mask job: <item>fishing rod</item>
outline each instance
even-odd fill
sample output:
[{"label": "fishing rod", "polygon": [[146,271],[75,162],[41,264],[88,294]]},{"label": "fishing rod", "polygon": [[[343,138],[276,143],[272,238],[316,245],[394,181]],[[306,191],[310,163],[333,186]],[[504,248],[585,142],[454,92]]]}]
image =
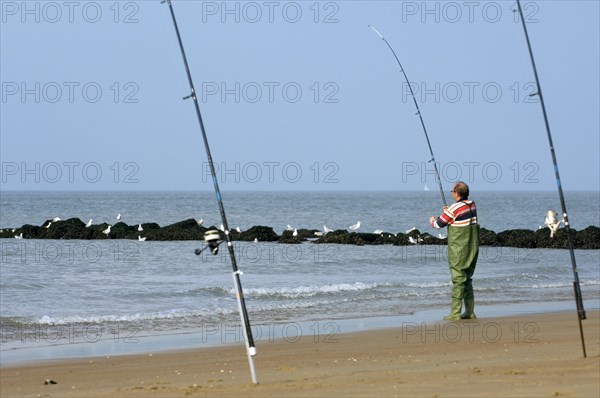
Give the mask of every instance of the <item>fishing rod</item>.
[{"label": "fishing rod", "polygon": [[[210,149],[193,82],[187,59],[172,4],[171,0],[164,0],[160,3],[167,3],[169,7],[183,60],[191,90],[191,94],[182,99],[192,98],[194,103],[199,124],[213,181],[215,192],[224,229],[224,236],[230,256],[233,270],[232,274],[236,292],[236,296],[242,324],[252,381],[254,384],[258,384],[253,358],[256,354],[256,350],[248,315],[243,294],[240,276],[243,273],[238,269],[232,241],[230,236],[228,224],[220,191],[218,184],[214,165]],[[209,243],[215,240],[213,236],[205,236],[205,240]]]},{"label": "fishing rod", "polygon": [[525,36],[536,82],[537,91],[530,96],[536,95],[539,97],[546,129],[551,155],[553,163],[558,190],[563,216],[563,222],[565,226],[571,261],[574,278],[573,285],[578,316],[578,320],[584,359],[586,356],[585,342],[583,333],[582,320],[586,319],[586,314],[584,308],[574,250],[570,226],[567,213],[566,205],[555,152],[542,91],[530,41],[520,1],[517,0],[517,7]]},{"label": "fishing rod", "polygon": [[447,206],[447,204],[442,185],[440,176],[433,152],[431,144],[426,128],[424,121],[415,96],[413,91],[412,86],[400,61],[392,47],[381,33],[371,25],[368,25],[386,44],[394,56],[397,62],[409,88],[415,106],[417,110],[416,114],[419,116],[420,120],[427,143],[431,157],[429,162],[433,162],[434,168],[442,199],[444,206]]}]

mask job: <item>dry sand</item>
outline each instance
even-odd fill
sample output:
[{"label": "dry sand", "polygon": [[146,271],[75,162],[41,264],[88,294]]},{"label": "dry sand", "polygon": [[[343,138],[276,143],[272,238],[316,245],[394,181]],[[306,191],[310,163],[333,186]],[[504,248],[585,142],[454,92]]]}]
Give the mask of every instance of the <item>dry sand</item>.
[{"label": "dry sand", "polygon": [[[347,396],[476,397],[544,397],[559,396],[600,397],[600,322],[598,309],[587,313],[588,319],[583,321],[587,358],[583,357],[576,312],[571,312],[424,324],[407,322],[399,328],[325,336],[306,336],[296,342],[285,341],[263,342],[257,346],[258,353],[255,359],[259,385],[252,385],[244,344],[176,352],[66,360],[0,368],[0,393],[1,397],[120,397],[261,396],[289,397],[310,396],[343,397]],[[57,384],[43,384],[48,379],[54,380]]]}]

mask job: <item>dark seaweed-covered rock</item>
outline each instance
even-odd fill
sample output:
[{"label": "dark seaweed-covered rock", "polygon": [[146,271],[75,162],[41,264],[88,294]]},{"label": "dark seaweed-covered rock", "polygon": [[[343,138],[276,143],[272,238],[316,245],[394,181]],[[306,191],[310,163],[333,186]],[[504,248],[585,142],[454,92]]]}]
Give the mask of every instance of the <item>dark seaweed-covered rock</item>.
[{"label": "dark seaweed-covered rock", "polygon": [[[142,223],[143,231],[138,231],[139,224],[130,226],[122,221],[110,226],[110,232],[106,234],[109,224],[104,223],[87,227],[79,218],[72,218],[64,221],[47,220],[40,226],[26,224],[19,228],[5,228],[0,231],[0,238],[13,238],[21,236],[25,239],[132,239],[136,240],[138,236],[157,241],[194,240],[203,241],[205,232],[210,229],[218,229],[213,226],[206,228],[198,225],[193,218],[163,227],[155,223]],[[324,235],[317,229],[297,229],[297,236],[293,236],[292,231],[286,231],[280,236],[274,232],[273,228],[265,226],[255,226],[246,231],[230,230],[232,240],[288,243],[295,244],[308,240],[318,243],[351,244],[356,245],[384,245],[388,244],[405,246],[414,244],[435,245],[447,245],[447,238],[441,239],[428,233],[422,233],[417,229],[395,235],[387,232],[372,233],[349,232],[345,230],[337,230]],[[552,239],[548,228],[542,228],[536,231],[518,229],[503,231],[497,234],[493,231],[480,228],[480,246],[498,246],[528,248],[548,248],[565,249],[569,247],[566,228],[560,228]],[[570,236],[575,249],[600,249],[600,227],[590,226],[580,232],[570,228]],[[219,231],[222,240],[226,237],[224,232]]]},{"label": "dark seaweed-covered rock", "polygon": [[111,238],[116,239],[136,239],[139,234],[136,226],[130,226],[123,222],[118,222],[111,227]]},{"label": "dark seaweed-covered rock", "polygon": [[406,233],[398,233],[395,240],[394,245],[407,245],[424,244],[423,235],[418,229],[414,228]]},{"label": "dark seaweed-covered rock", "polygon": [[347,231],[343,230],[338,230],[325,234],[313,242],[319,244],[324,243],[339,243],[340,237],[340,235],[345,234],[347,234]]},{"label": "dark seaweed-covered rock", "polygon": [[569,229],[567,234],[567,229],[561,227],[557,232],[553,238],[560,242],[561,242],[559,247],[557,244],[557,248],[569,248],[568,239],[568,233],[572,241],[574,247],[577,248],[579,247],[579,243],[577,233],[577,231],[573,229]]},{"label": "dark seaweed-covered rock", "polygon": [[550,236],[550,229],[546,227],[547,228],[542,228],[537,230],[534,234],[536,242],[537,248],[560,248],[562,242],[554,237],[552,239]]},{"label": "dark seaweed-covered rock", "polygon": [[204,240],[204,232],[208,229],[198,225],[197,221],[193,219],[188,219],[183,221],[176,223],[157,229],[151,229],[140,232],[134,227],[136,239],[138,235],[146,237],[150,240],[171,241],[176,240]]},{"label": "dark seaweed-covered rock", "polygon": [[374,244],[393,244],[395,240],[396,236],[394,234],[387,232],[382,232],[378,237]]},{"label": "dark seaweed-covered rock", "polygon": [[[558,230],[552,238],[550,236],[550,230],[547,228],[542,228],[535,232],[535,236],[537,243],[537,248],[550,248],[565,249],[569,248],[568,237],[566,229],[562,228]],[[578,234],[576,230],[571,229],[570,234],[573,244],[575,248],[579,248],[578,238]]]},{"label": "dark seaweed-covered rock", "polygon": [[314,239],[318,237],[316,234],[321,232],[316,229],[296,229],[297,235],[293,237],[294,231],[287,230],[283,231],[283,232],[279,240],[280,243],[292,243],[290,244],[300,243],[309,239]]},{"label": "dark seaweed-covered rock", "polygon": [[354,232],[350,233],[345,230],[336,230],[325,235],[316,240],[315,243],[327,243],[350,244],[358,245],[362,246],[366,243],[359,233]]},{"label": "dark seaweed-covered rock", "polygon": [[500,246],[512,247],[527,248],[536,248],[537,246],[535,235],[534,231],[522,229],[511,230],[503,231],[497,234],[497,239]]},{"label": "dark seaweed-covered rock", "polygon": [[367,233],[357,233],[361,240],[365,242],[363,243],[371,245],[376,244],[378,238],[380,237],[379,234]]},{"label": "dark seaweed-covered rock", "polygon": [[79,218],[72,218],[67,220],[50,222],[51,220],[43,224],[42,230],[45,230],[45,239],[85,239],[86,234],[85,225]]},{"label": "dark seaweed-covered rock", "polygon": [[406,234],[409,237],[411,237],[416,240],[418,240],[421,236],[421,232],[417,229],[416,228],[411,230]]},{"label": "dark seaweed-covered rock", "polygon": [[35,226],[27,224],[24,225],[13,233],[12,233],[7,237],[13,237],[17,235],[23,234],[23,238],[28,239],[41,239],[45,238],[44,233],[44,229],[38,226]]},{"label": "dark seaweed-covered rock", "polygon": [[590,226],[576,233],[577,241],[577,247],[581,249],[600,249],[600,227]]},{"label": "dark seaweed-covered rock", "polygon": [[394,238],[392,244],[398,246],[404,246],[411,245],[411,242],[409,241],[409,237],[407,234],[403,233],[398,233]]},{"label": "dark seaweed-covered rock", "polygon": [[430,245],[446,245],[447,243],[447,239],[446,237],[442,238],[436,237],[438,236],[433,236],[428,233],[423,233],[421,236],[422,241],[421,244]]},{"label": "dark seaweed-covered rock", "polygon": [[[87,228],[86,229],[86,238],[84,239],[110,239],[111,237],[109,233],[108,235],[103,232],[104,231],[108,228],[109,224],[105,223],[102,224],[94,225],[93,225]],[[111,225],[111,229],[112,231],[112,227]]]},{"label": "dark seaweed-covered rock", "polygon": [[274,232],[273,228],[264,226],[255,226],[239,234],[239,240],[244,241],[253,241],[256,239],[260,242],[272,242],[277,241],[281,238]]},{"label": "dark seaweed-covered rock", "polygon": [[302,237],[299,230],[297,236],[293,236],[294,231],[286,230],[284,230],[279,240],[279,243],[293,244],[297,244],[301,243],[307,239],[303,237]]},{"label": "dark seaweed-covered rock", "polygon": [[159,224],[153,222],[151,223],[142,223],[141,225],[143,229],[144,230],[140,232],[147,231],[156,230],[161,228]]},{"label": "dark seaweed-covered rock", "polygon": [[500,245],[498,241],[497,234],[494,232],[482,227],[480,227],[480,246],[498,246]]},{"label": "dark seaweed-covered rock", "polygon": [[303,239],[313,239],[319,237],[315,234],[320,233],[320,231],[316,229],[306,229],[302,228],[297,230],[298,234],[298,238],[299,237]]}]

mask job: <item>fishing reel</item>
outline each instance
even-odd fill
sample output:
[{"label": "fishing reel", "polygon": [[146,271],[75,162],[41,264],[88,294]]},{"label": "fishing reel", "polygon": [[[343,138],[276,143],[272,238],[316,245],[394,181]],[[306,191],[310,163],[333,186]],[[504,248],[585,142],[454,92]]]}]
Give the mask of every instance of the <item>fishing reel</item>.
[{"label": "fishing reel", "polygon": [[560,226],[561,223],[565,223],[565,220],[558,220],[557,214],[554,210],[549,210],[547,213],[544,224],[550,229],[550,237],[552,238],[555,234]]},{"label": "fishing reel", "polygon": [[218,255],[219,246],[223,241],[218,230],[207,230],[204,235],[204,239],[206,246],[200,250],[199,248],[195,249],[195,254],[200,255],[204,250],[209,249],[213,255]]}]

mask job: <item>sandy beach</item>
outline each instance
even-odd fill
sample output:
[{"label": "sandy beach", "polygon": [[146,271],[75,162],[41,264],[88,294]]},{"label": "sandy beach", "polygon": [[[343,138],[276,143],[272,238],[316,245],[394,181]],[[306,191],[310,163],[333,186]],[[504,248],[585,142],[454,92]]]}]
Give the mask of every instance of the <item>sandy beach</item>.
[{"label": "sandy beach", "polygon": [[588,319],[583,321],[587,358],[583,355],[575,311],[499,318],[482,318],[472,321],[428,323],[406,322],[403,327],[334,335],[316,335],[293,339],[261,342],[257,347],[258,354],[254,357],[259,384],[252,385],[244,344],[164,353],[148,353],[141,355],[86,358],[1,367],[0,396],[5,397],[154,397],[206,396],[372,396],[479,397],[483,396],[544,397],[557,396],[600,397],[600,319],[598,310],[587,310]]}]

